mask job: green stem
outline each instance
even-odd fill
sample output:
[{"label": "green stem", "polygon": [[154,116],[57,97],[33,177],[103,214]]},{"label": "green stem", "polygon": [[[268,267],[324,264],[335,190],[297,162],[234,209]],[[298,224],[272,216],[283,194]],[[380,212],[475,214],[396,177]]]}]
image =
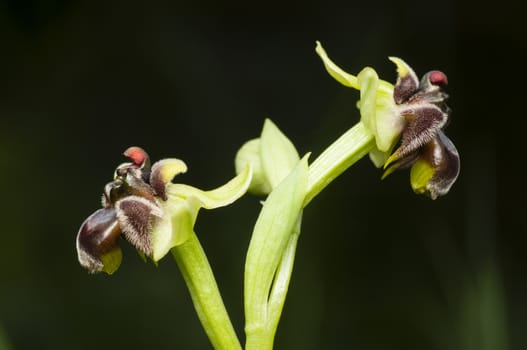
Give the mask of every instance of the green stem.
[{"label": "green stem", "polygon": [[242,349],[223,302],[210,265],[196,235],[193,231],[191,235],[184,244],[177,246],[172,249],[173,256],[181,272],[186,283],[195,307],[196,311],[204,329],[214,349],[236,350],[237,349]]},{"label": "green stem", "polygon": [[366,128],[362,122],[359,122],[340,137],[323,152],[309,167],[308,182],[308,191],[304,203],[304,207],[330,183],[348,168],[371,151],[375,144],[374,135]]},{"label": "green stem", "polygon": [[271,334],[266,326],[262,325],[261,327],[248,329],[246,328],[247,337],[245,346],[245,350],[272,350],[274,341],[273,334]]}]

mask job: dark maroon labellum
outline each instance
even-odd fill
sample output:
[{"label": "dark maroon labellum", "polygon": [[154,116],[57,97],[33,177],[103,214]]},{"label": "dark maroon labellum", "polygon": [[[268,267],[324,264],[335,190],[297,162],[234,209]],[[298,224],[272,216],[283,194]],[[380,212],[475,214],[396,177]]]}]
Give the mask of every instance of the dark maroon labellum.
[{"label": "dark maroon labellum", "polygon": [[458,152],[454,145],[446,135],[441,130],[438,134],[436,139],[424,148],[422,157],[430,164],[434,167],[435,171],[434,175],[428,184],[432,198],[446,194],[458,177],[460,169],[460,160]]},{"label": "dark maroon labellum", "polygon": [[118,239],[121,233],[118,223],[115,209],[111,208],[104,208],[98,210],[88,217],[82,224],[77,236],[77,246],[80,263],[91,272],[102,271],[103,264],[101,260],[101,256],[115,249],[119,249],[118,244]]},{"label": "dark maroon labellum", "polygon": [[397,83],[394,87],[394,102],[399,105],[399,113],[405,119],[406,123],[401,136],[401,144],[388,159],[384,165],[386,169],[383,178],[398,169],[409,166],[420,160],[425,160],[434,171],[433,177],[428,180],[427,187],[430,196],[434,199],[447,193],[459,174],[459,156],[453,144],[442,131],[448,123],[451,111],[446,104],[447,95],[442,88],[448,84],[447,76],[442,72],[435,70],[425,74],[419,83],[415,74],[408,66],[407,72],[398,77]]}]

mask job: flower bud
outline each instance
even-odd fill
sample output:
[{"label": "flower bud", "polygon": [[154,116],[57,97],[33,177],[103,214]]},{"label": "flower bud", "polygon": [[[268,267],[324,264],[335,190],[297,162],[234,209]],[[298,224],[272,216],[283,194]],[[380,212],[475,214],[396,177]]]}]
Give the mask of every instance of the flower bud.
[{"label": "flower bud", "polygon": [[253,178],[248,192],[258,195],[267,195],[286,177],[297,164],[300,159],[297,150],[293,144],[270,119],[266,119],[263,126],[260,138],[251,140],[246,143],[241,147],[236,156],[235,163],[237,173],[240,173],[248,164],[253,168]]},{"label": "flower bud", "polygon": [[266,176],[261,162],[260,151],[260,138],[254,139],[247,142],[240,148],[235,157],[235,166],[236,174],[240,173],[249,165],[252,167],[253,173],[252,179],[248,191],[254,195],[263,196],[269,194],[272,189],[270,184]]}]

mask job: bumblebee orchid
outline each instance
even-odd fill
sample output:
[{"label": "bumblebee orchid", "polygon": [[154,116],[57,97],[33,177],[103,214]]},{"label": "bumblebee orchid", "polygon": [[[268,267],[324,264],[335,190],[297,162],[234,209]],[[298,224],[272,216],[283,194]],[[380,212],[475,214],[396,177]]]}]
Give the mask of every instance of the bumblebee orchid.
[{"label": "bumblebee orchid", "polygon": [[178,159],[166,159],[156,162],[151,167],[148,154],[140,147],[131,147],[123,153],[132,161],[119,165],[115,171],[114,180],[106,185],[102,199],[102,207],[87,218],[82,225],[77,236],[77,251],[80,264],[92,273],[103,271],[110,274],[116,271],[122,259],[122,254],[119,245],[119,237],[123,237],[137,249],[139,253],[157,262],[173,248],[185,242],[192,233],[198,212],[200,208],[212,209],[230,204],[245,193],[250,183],[252,169],[246,168],[235,178],[225,185],[212,191],[203,191],[192,186],[171,183],[172,178],[187,171],[185,163]]},{"label": "bumblebee orchid", "polygon": [[[398,78],[395,86],[378,78],[377,74],[372,68],[366,67],[356,76],[345,72],[331,60],[318,41],[316,51],[322,60],[328,73],[343,85],[360,90],[361,99],[357,104],[361,114],[361,122],[375,138],[375,145],[370,151],[370,158],[377,167],[383,166],[386,170],[381,178],[384,178],[396,170],[411,166],[411,186],[416,193],[425,194],[434,199],[447,193],[458,177],[460,166],[459,155],[454,145],[447,137],[443,131],[449,120],[451,110],[446,104],[447,95],[443,90],[449,81],[444,73],[436,70],[428,72],[419,81],[414,71],[402,59],[395,57],[388,57],[397,66]],[[400,139],[400,145],[394,152],[393,150]]]}]

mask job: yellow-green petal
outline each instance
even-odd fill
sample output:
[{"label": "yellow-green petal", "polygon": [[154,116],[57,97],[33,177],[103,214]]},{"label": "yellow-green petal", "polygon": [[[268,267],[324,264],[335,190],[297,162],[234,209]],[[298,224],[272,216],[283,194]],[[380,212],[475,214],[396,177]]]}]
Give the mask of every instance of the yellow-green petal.
[{"label": "yellow-green petal", "polygon": [[110,275],[114,273],[119,267],[121,263],[122,259],[122,253],[121,249],[117,246],[116,248],[109,251],[102,255],[101,255],[100,259],[103,265],[102,270],[104,272]]},{"label": "yellow-green petal", "polygon": [[428,192],[428,185],[430,181],[434,175],[436,170],[434,168],[426,159],[419,159],[412,165],[410,173],[410,180],[411,186],[415,193],[419,194],[423,194]]}]

